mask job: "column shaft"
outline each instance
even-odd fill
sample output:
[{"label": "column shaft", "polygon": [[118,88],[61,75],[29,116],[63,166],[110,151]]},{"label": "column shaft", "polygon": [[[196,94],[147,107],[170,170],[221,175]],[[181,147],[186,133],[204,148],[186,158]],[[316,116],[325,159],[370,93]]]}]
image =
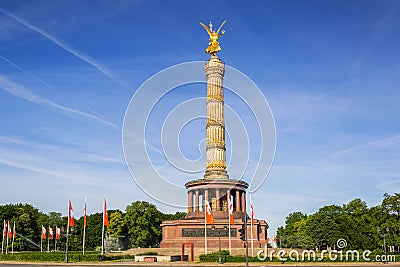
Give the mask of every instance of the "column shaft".
[{"label": "column shaft", "polygon": [[241,200],[242,212],[245,212],[246,210],[245,194],[245,193],[243,190],[241,193]]},{"label": "column shaft", "polygon": [[225,141],[224,111],[223,107],[224,103],[223,98],[223,88],[222,83],[225,67],[224,63],[216,56],[212,56],[209,61],[205,65],[205,69],[207,80],[207,105],[206,103],[207,111],[206,139],[206,158],[207,156],[206,172],[204,176],[205,179],[210,178],[219,178],[228,179],[229,177],[226,171],[226,160]]},{"label": "column shaft", "polygon": [[192,191],[188,191],[188,212],[193,212],[193,193]]},{"label": "column shaft", "polygon": [[219,211],[220,211],[220,193],[219,189],[216,189],[216,210]]},{"label": "column shaft", "polygon": [[239,212],[241,211],[240,204],[240,191],[238,190],[236,190],[235,203],[236,204],[235,211]]},{"label": "column shaft", "polygon": [[199,190],[196,190],[195,193],[196,201],[195,199],[196,203],[195,210],[197,212],[199,212],[199,204],[200,206],[199,199]]}]

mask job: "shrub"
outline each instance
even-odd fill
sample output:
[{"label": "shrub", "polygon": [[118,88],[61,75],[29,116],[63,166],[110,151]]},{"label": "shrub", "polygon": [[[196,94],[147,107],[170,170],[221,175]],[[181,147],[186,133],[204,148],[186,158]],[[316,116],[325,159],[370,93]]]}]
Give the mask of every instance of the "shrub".
[{"label": "shrub", "polygon": [[[230,255],[228,250],[222,250],[221,253],[222,258],[222,262],[244,262],[246,261],[246,257],[244,255],[234,256]],[[219,254],[218,252],[212,252],[214,253],[206,254],[201,254],[199,257],[201,262],[218,262]],[[256,258],[258,257],[254,257],[248,256],[249,262],[258,262],[260,261]]]},{"label": "shrub", "polygon": [[[65,253],[61,252],[53,252],[49,253],[43,252],[44,253],[38,252],[20,252],[22,253],[6,254],[0,254],[0,261],[16,261],[39,262],[65,262]],[[68,252],[68,262],[92,262],[99,261],[99,254],[95,252],[82,254],[81,252]],[[102,259],[107,261],[111,261],[129,259],[134,259],[134,256],[130,255],[120,254],[116,255],[112,254],[103,255]]]},{"label": "shrub", "polygon": [[139,256],[145,256],[150,255],[148,256],[154,255],[152,256],[157,255],[158,255],[158,252],[150,251],[146,252],[145,252],[137,254]]}]

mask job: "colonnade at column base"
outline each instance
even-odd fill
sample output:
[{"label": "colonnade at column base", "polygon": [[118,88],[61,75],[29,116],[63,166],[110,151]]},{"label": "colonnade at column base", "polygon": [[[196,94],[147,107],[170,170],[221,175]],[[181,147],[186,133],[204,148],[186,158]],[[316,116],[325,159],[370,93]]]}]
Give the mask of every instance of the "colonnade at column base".
[{"label": "colonnade at column base", "polygon": [[228,199],[231,199],[233,212],[245,212],[246,206],[246,200],[245,196],[248,185],[246,182],[238,180],[228,179],[219,177],[212,179],[210,178],[191,181],[185,184],[185,186],[188,190],[188,217],[198,217],[202,211],[204,211],[205,202],[207,199],[213,213],[217,214],[228,211]]}]

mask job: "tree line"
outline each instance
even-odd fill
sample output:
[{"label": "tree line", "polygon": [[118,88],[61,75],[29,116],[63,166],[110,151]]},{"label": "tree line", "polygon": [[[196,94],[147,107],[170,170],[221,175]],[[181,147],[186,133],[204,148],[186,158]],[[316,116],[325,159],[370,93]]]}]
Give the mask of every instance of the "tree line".
[{"label": "tree line", "polygon": [[384,241],[380,234],[387,234],[386,241],[387,246],[400,246],[400,193],[392,195],[385,193],[381,204],[370,208],[367,206],[366,202],[358,198],[353,200],[346,204],[341,205],[329,205],[321,208],[313,214],[309,215],[299,212],[290,213],[286,218],[285,225],[278,228],[277,235],[277,245],[283,247],[293,248],[314,249],[319,246],[319,249],[334,248],[338,249],[336,244],[339,239],[345,239],[347,243],[346,249],[368,249],[372,251],[376,249],[382,248]]},{"label": "tree line", "polygon": [[[109,224],[106,231],[107,238],[118,242],[118,247],[124,249],[138,247],[157,247],[161,241],[161,222],[165,220],[183,219],[187,214],[183,212],[178,212],[174,214],[165,214],[158,210],[156,206],[145,201],[136,201],[127,206],[124,212],[119,210],[108,210]],[[37,208],[29,204],[7,204],[5,205],[0,205],[0,222],[6,221],[10,221],[11,225],[15,222],[17,235],[14,245],[14,251],[29,251],[40,250],[35,244],[40,244],[42,224],[47,229],[50,225],[54,230],[57,225],[61,230],[61,239],[57,241],[57,250],[65,250],[67,217],[58,212],[52,212],[46,213],[42,212]],[[103,213],[87,214],[87,219],[85,249],[90,250],[98,250],[101,245],[101,237],[103,218]],[[83,216],[75,220],[75,224],[71,235],[69,238],[69,249],[76,251],[82,250],[83,231]],[[50,250],[54,250],[55,246],[54,238],[50,243]],[[47,246],[47,239],[45,243]]]}]

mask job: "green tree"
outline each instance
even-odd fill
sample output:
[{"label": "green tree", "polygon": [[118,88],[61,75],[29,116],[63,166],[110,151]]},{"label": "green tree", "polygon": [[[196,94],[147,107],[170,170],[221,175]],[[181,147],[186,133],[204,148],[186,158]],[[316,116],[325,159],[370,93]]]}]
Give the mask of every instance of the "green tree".
[{"label": "green tree", "polygon": [[295,224],[302,220],[305,220],[307,217],[307,215],[300,212],[294,212],[289,214],[286,218],[285,223],[285,227],[280,227],[278,228],[277,237],[281,246],[284,247],[303,247],[300,245],[301,241],[300,239],[302,237],[296,233]]},{"label": "green tree", "polygon": [[400,231],[399,210],[400,194],[384,194],[383,200],[381,205],[374,207],[368,208],[366,202],[358,198],[340,206],[336,205],[331,205],[320,208],[317,212],[307,217],[297,212],[289,214],[285,222],[285,227],[278,227],[278,237],[282,242],[283,246],[306,248],[311,248],[318,245],[323,250],[326,246],[335,247],[337,240],[343,238],[347,240],[347,245],[346,249],[364,249],[375,250],[383,245],[383,240],[378,234],[377,227],[385,231],[387,226],[389,230],[389,235],[386,240],[388,245],[396,245],[400,244]]},{"label": "green tree", "polygon": [[[400,194],[396,193],[393,195],[386,193],[383,196],[383,200],[381,206],[381,216],[379,216],[379,213],[377,214],[378,218],[378,225],[382,230],[387,228],[388,226],[389,230],[389,234],[387,238],[387,245],[396,245],[400,244]],[[383,240],[378,236],[379,241],[378,241],[380,245],[383,245]]]},{"label": "green tree", "polygon": [[115,211],[110,215],[109,220],[109,225],[107,228],[107,234],[114,237],[124,237],[126,233],[126,230],[124,217],[121,211]]},{"label": "green tree", "polygon": [[400,193],[395,193],[393,196],[387,193],[385,193],[383,197],[385,197],[384,198],[381,205],[383,209],[388,215],[392,215],[392,214],[396,215],[398,220],[400,220]]},{"label": "green tree", "polygon": [[299,221],[295,222],[293,226],[294,228],[294,232],[297,237],[298,247],[301,248],[309,249],[313,248],[314,245],[311,238],[307,233],[306,231],[307,227],[307,223],[310,217],[306,217],[308,218],[303,218]]},{"label": "green tree", "polygon": [[136,201],[126,207],[125,221],[128,228],[129,239],[132,247],[152,247],[159,246],[161,239],[161,224],[163,215],[154,205],[144,201]]},{"label": "green tree", "polygon": [[48,217],[48,221],[50,225],[51,226],[53,227],[58,226],[62,226],[63,221],[62,218],[62,214],[58,212],[49,212]]},{"label": "green tree", "polygon": [[[99,247],[101,246],[102,225],[103,221],[103,213],[97,213],[93,214],[87,215],[86,239],[85,247],[89,250],[94,250]],[[83,226],[83,216],[82,219],[82,228]],[[83,232],[83,227],[82,229],[82,234]]]},{"label": "green tree", "polygon": [[324,247],[329,246],[333,247],[337,240],[341,238],[345,238],[342,233],[342,229],[340,227],[341,224],[345,224],[347,217],[341,217],[343,211],[341,207],[336,205],[331,205],[320,208],[318,212],[310,216],[307,226],[306,232],[310,237],[312,241],[315,246],[320,246]]},{"label": "green tree", "polygon": [[177,220],[184,219],[186,217],[187,213],[185,212],[177,212],[174,214],[163,214],[162,217],[162,221],[171,220]]},{"label": "green tree", "polygon": [[[178,212],[174,214],[164,214],[157,210],[157,207],[147,202],[137,201],[126,207],[127,215],[120,211],[108,211],[110,224],[106,229],[106,233],[114,237],[118,236],[119,247],[158,246],[161,239],[161,227],[160,225],[163,220],[170,220],[183,219],[187,214],[183,212]],[[4,205],[0,205],[0,223],[4,220],[9,221],[12,226],[15,221],[16,225],[17,235],[14,246],[14,251],[33,250],[39,250],[42,224],[47,230],[49,226],[53,227],[55,234],[55,226],[61,227],[61,240],[57,242],[57,246],[58,250],[65,250],[67,217],[58,212],[50,212],[46,214],[29,204],[8,204]],[[101,245],[101,238],[103,218],[103,213],[87,214],[86,240],[85,247],[88,251],[98,249]],[[75,220],[75,226],[70,230],[69,249],[77,251],[82,250],[83,233],[83,217]],[[54,242],[50,242],[50,249],[54,248]]]},{"label": "green tree", "polygon": [[46,221],[46,214],[40,213],[38,209],[29,204],[8,204],[0,206],[0,221],[3,222],[3,220],[10,221],[12,226],[14,222],[16,223],[17,237],[14,246],[14,250],[38,250],[37,244],[41,243],[40,242],[41,226],[39,219],[39,217],[41,221]]}]

